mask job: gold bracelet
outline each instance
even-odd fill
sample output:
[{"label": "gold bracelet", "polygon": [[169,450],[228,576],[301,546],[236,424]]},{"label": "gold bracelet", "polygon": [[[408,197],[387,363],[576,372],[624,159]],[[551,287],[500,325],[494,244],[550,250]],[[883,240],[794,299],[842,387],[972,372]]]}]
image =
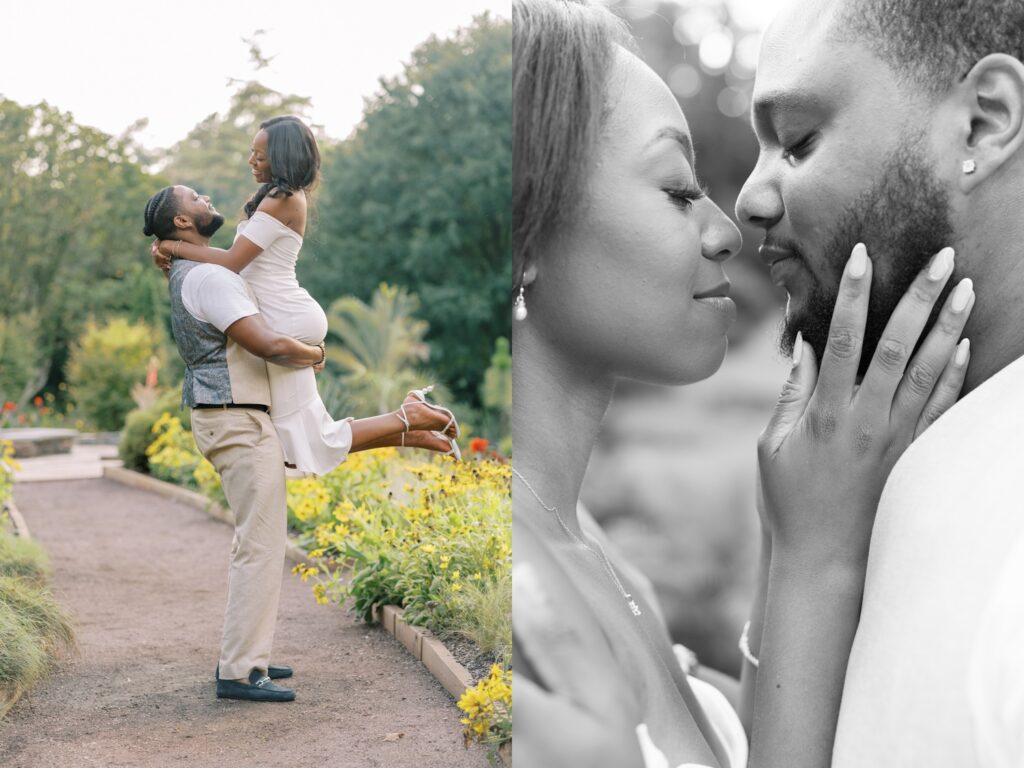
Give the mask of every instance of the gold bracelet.
[{"label": "gold bracelet", "polygon": [[172,255],[174,259],[179,257],[180,246],[182,241],[178,240],[173,250],[173,254]]}]

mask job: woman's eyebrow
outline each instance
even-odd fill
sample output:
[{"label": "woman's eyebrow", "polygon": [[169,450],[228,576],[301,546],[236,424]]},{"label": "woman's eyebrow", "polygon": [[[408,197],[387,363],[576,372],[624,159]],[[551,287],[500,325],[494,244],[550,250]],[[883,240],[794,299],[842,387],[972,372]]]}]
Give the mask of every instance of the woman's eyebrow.
[{"label": "woman's eyebrow", "polygon": [[680,146],[692,168],[694,165],[694,151],[691,138],[687,133],[673,126],[668,126],[659,130],[651,140],[645,145],[645,151],[659,142],[665,140],[670,140],[675,142]]}]

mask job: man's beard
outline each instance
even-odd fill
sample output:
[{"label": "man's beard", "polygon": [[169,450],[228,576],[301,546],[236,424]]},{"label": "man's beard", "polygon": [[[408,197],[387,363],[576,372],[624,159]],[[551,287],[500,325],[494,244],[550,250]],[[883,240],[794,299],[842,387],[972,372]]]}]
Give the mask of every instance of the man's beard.
[{"label": "man's beard", "polygon": [[[816,282],[799,312],[788,314],[784,322],[780,344],[784,353],[791,354],[798,330],[811,345],[820,363],[826,348],[829,328],[843,271],[854,245],[863,241],[873,265],[871,292],[859,373],[864,375],[891,314],[913,281],[935,253],[954,242],[948,197],[920,148],[923,142],[918,136],[901,146],[890,155],[876,184],[856,200],[840,217],[829,245],[825,248],[823,263],[832,273],[832,280],[827,284]],[[955,282],[950,279],[921,336],[931,328],[946,295]]]},{"label": "man's beard", "polygon": [[214,213],[209,220],[201,224],[197,222],[196,227],[197,233],[204,238],[209,238],[219,230],[224,223],[225,219],[224,216],[218,213]]}]

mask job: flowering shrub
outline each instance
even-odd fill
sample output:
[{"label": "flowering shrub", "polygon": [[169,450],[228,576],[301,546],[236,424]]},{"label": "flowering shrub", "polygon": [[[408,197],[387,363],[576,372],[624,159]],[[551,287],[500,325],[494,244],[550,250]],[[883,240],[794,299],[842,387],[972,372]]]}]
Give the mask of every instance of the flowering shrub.
[{"label": "flowering shrub", "polygon": [[488,760],[494,766],[497,762],[497,749],[512,740],[512,670],[504,670],[499,664],[493,664],[489,676],[466,690],[458,702],[458,707],[467,715],[460,720],[464,727],[464,738],[467,745],[474,740],[489,746]]},{"label": "flowering shrub", "polygon": [[20,408],[15,402],[8,401],[0,404],[0,427],[37,427],[72,428],[81,429],[85,426],[83,422],[58,410],[54,394],[48,392],[37,396]]},{"label": "flowering shrub", "polygon": [[[295,517],[317,522],[308,535],[314,546],[311,556],[324,557],[342,568],[322,569],[301,565],[294,569],[306,578],[317,575],[317,599],[342,602],[352,597],[355,612],[369,622],[376,605],[395,604],[402,606],[407,623],[428,627],[437,633],[456,632],[473,635],[475,617],[465,610],[460,595],[470,584],[476,592],[505,591],[511,559],[510,467],[493,461],[401,460],[394,449],[350,456],[349,461],[319,480],[292,481],[288,503]],[[498,647],[484,650],[504,654],[511,648],[510,637]]]},{"label": "flowering shrub", "polygon": [[180,418],[165,411],[153,425],[152,432],[156,437],[146,450],[151,474],[159,478],[203,493],[213,501],[223,504],[225,501],[216,470],[197,450],[191,433],[183,428]]}]

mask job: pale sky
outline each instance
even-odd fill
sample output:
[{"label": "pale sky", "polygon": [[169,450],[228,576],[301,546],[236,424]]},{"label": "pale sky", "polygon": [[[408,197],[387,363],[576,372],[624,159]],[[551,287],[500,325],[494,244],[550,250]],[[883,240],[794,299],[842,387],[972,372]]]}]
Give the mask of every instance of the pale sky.
[{"label": "pale sky", "polygon": [[[349,0],[95,0],[39,0],[0,3],[4,32],[0,53],[0,95],[23,104],[46,102],[72,114],[77,122],[117,135],[139,118],[149,118],[149,126],[137,136],[150,149],[171,146],[211,112],[226,112],[233,89],[227,79],[255,79],[278,91],[312,97],[311,119],[335,139],[345,138],[359,121],[365,99],[377,90],[379,77],[398,75],[414,48],[433,34],[446,36],[486,10],[507,20],[511,15],[511,0],[386,0],[378,3]],[[260,29],[267,31],[259,39],[264,56],[275,57],[268,68],[256,73],[250,61],[248,45],[241,40]]]}]

